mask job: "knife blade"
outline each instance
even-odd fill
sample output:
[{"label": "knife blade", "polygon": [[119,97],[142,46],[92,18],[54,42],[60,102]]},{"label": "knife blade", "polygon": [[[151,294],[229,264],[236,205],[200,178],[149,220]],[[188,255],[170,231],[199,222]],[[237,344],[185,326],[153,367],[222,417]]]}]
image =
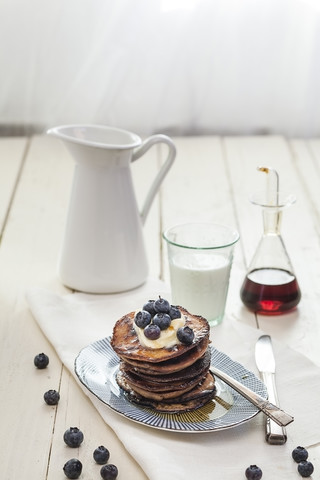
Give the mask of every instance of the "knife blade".
[{"label": "knife blade", "polygon": [[[276,386],[275,374],[276,372],[276,367],[271,338],[269,335],[262,335],[256,343],[255,350],[255,360],[262,380],[267,388],[268,396],[268,400],[277,406],[280,407]],[[280,426],[271,419],[267,417],[266,424],[266,441],[271,444],[280,445],[286,443],[287,437],[285,428]]]}]

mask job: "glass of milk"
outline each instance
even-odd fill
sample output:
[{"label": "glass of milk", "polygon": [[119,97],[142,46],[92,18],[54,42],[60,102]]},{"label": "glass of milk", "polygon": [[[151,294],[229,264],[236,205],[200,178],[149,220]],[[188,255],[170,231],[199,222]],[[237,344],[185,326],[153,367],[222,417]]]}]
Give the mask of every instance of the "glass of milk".
[{"label": "glass of milk", "polygon": [[162,234],[167,243],[172,297],[172,304],[179,305],[187,309],[191,314],[200,315],[206,318],[211,326],[218,325],[223,319],[227,297],[234,247],[239,238],[238,232],[231,227],[219,224],[199,223],[191,223],[173,226]]}]

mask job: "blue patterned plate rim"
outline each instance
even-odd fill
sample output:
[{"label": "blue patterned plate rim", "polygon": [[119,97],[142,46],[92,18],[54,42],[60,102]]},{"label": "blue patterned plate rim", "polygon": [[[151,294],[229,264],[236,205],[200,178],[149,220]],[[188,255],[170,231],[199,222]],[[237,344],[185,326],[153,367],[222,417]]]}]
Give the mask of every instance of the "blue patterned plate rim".
[{"label": "blue patterned plate rim", "polygon": [[[75,360],[75,372],[80,381],[89,391],[110,408],[119,414],[133,421],[146,426],[166,431],[190,433],[205,433],[218,431],[234,427],[248,421],[258,414],[259,410],[237,392],[216,377],[217,393],[217,399],[212,400],[202,407],[191,412],[177,414],[157,412],[149,408],[134,404],[127,399],[126,395],[118,385],[115,378],[119,365],[119,358],[112,348],[108,338],[103,338],[92,343],[82,349]],[[267,390],[262,381],[253,373],[224,353],[211,346],[211,364],[228,374],[264,398],[267,398]]]}]

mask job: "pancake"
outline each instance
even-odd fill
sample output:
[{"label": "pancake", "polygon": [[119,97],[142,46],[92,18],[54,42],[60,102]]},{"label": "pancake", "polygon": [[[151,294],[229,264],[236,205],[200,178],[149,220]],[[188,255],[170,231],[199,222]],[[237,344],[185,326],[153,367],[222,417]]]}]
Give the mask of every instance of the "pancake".
[{"label": "pancake", "polygon": [[185,309],[179,306],[180,313],[185,316],[185,325],[190,327],[194,333],[194,339],[191,345],[178,344],[171,348],[150,349],[143,346],[140,342],[133,325],[135,312],[131,312],[118,320],[114,327],[111,341],[111,345],[117,354],[126,361],[133,360],[144,361],[151,363],[163,362],[179,356],[199,345],[203,339],[208,338],[210,330],[207,320],[200,316],[192,315]]},{"label": "pancake", "polygon": [[[204,355],[197,360],[191,365],[187,367],[172,373],[165,373],[164,375],[162,370],[162,374],[158,369],[158,374],[153,374],[153,381],[159,383],[172,383],[178,381],[183,381],[189,378],[192,378],[198,374],[207,372],[210,366],[211,354],[210,350],[206,348]],[[133,373],[138,377],[145,380],[150,380],[150,370],[145,370],[134,366],[127,362],[123,362],[125,366],[126,371]]]},{"label": "pancake", "polygon": [[[196,409],[208,402],[214,397],[216,390],[214,377],[210,371],[211,353],[209,336],[210,328],[206,319],[200,316],[191,314],[184,308],[171,305],[159,296],[159,301],[147,301],[150,310],[133,311],[123,316],[115,323],[111,340],[111,345],[120,359],[119,369],[116,375],[116,381],[129,400],[140,405],[147,406],[161,412],[173,413],[184,412]],[[166,311],[158,311],[155,307],[160,305],[166,307]]]},{"label": "pancake", "polygon": [[139,361],[120,355],[119,355],[121,359],[125,361],[132,366],[137,368],[138,371],[142,372],[146,372],[155,375],[161,375],[173,373],[179,371],[192,365],[196,361],[204,355],[208,349],[209,342],[209,338],[203,338],[197,346],[180,355],[179,357],[175,357],[170,360],[164,361],[165,362],[152,363],[145,361]]},{"label": "pancake", "polygon": [[128,372],[120,366],[119,374],[123,375],[127,382],[130,387],[139,393],[147,398],[152,398],[158,400],[165,398],[172,398],[190,390],[200,382],[203,378],[203,374],[201,373],[194,377],[185,381],[178,381],[169,383],[159,382],[153,382],[151,376],[151,381],[149,380],[142,379],[133,374]]},{"label": "pancake", "polygon": [[182,413],[195,410],[201,407],[214,398],[216,391],[214,377],[210,371],[208,373],[204,380],[190,391],[172,399],[161,400],[163,401],[147,398],[132,390],[123,377],[119,379],[121,388],[125,391],[129,400],[139,405],[151,408],[159,412],[168,413]]}]

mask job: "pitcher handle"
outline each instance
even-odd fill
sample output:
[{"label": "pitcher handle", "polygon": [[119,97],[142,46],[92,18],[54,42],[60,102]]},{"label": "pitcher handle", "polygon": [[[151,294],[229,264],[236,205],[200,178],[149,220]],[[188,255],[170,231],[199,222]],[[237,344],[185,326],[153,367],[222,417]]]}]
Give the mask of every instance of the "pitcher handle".
[{"label": "pitcher handle", "polygon": [[132,161],[134,161],[141,157],[148,150],[156,143],[163,143],[167,144],[169,148],[169,152],[166,160],[154,180],[149,190],[144,203],[143,207],[141,211],[141,216],[142,224],[144,224],[155,196],[161,184],[172,165],[176,155],[176,148],[172,140],[167,135],[157,134],[159,135],[154,135],[145,140],[141,145],[134,153],[132,157]]}]

